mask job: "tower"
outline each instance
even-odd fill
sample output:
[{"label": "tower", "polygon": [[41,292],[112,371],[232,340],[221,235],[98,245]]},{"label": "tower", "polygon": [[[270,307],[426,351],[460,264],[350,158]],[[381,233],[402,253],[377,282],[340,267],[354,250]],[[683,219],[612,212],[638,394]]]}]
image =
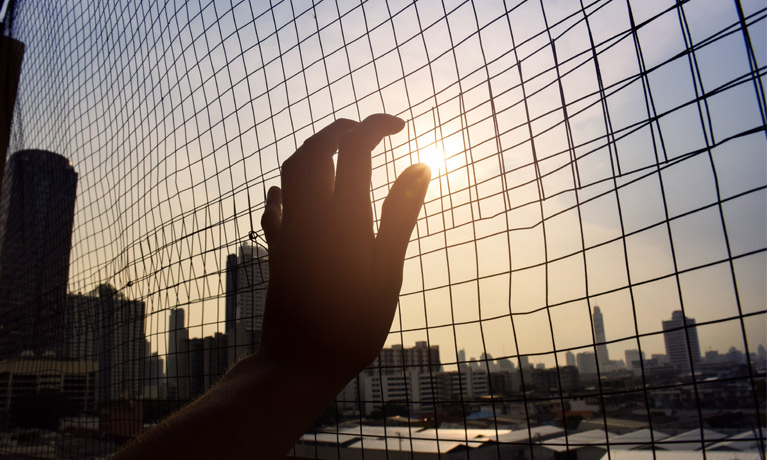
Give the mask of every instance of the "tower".
[{"label": "tower", "polygon": [[146,310],[143,302],[126,298],[110,285],[102,285],[97,288],[99,298],[101,323],[99,329],[103,336],[99,341],[98,397],[98,401],[112,401],[120,399],[137,399],[143,394],[145,347],[146,343],[144,322]]},{"label": "tower", "polygon": [[226,261],[225,284],[226,293],[225,296],[225,334],[230,337],[234,337],[236,315],[237,287],[237,255],[233,254],[228,254]]},{"label": "tower", "polygon": [[228,336],[227,342],[229,347],[228,360],[230,364],[242,357],[254,352],[260,344],[269,275],[268,254],[267,250],[259,245],[246,244],[241,244],[238,256],[234,260],[233,255],[227,257],[226,285],[227,289],[226,298],[226,332]]},{"label": "tower", "polygon": [[189,333],[185,326],[185,311],[179,307],[170,312],[168,332],[168,345],[167,368],[166,373],[168,377],[168,395],[170,399],[175,399],[188,400],[190,396],[189,389],[189,360],[188,351]]},{"label": "tower", "polygon": [[603,316],[599,306],[594,306],[593,312],[594,339],[595,343],[602,345],[596,345],[596,355],[600,366],[605,366],[609,361],[609,354],[607,348],[607,346],[603,344],[606,342]]},{"label": "tower", "polygon": [[4,177],[0,202],[0,332],[0,357],[5,358],[17,355],[25,350],[39,355],[46,353],[62,354],[64,345],[57,333],[65,311],[70,249],[76,197],[77,175],[70,161],[58,154],[41,150],[26,150],[15,153],[8,162]]},{"label": "tower", "polygon": [[[693,364],[698,364],[700,360],[701,355],[695,319],[684,316],[681,310],[672,311],[672,316],[670,320],[663,321],[662,325],[664,332],[664,338],[666,353],[672,365],[680,370],[687,371],[691,371],[690,360],[691,355]],[[689,353],[688,350],[688,339],[689,341]]]}]

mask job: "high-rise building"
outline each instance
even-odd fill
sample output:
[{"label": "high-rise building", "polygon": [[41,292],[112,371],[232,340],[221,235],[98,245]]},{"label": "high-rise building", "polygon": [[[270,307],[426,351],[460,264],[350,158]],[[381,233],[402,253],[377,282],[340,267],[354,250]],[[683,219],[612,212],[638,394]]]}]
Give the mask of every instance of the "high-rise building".
[{"label": "high-rise building", "polygon": [[37,354],[58,355],[63,353],[64,342],[59,337],[61,323],[65,309],[71,241],[76,195],[77,175],[70,161],[58,154],[41,150],[27,150],[18,152],[10,157],[4,174],[0,207],[0,358],[16,356],[25,351]]},{"label": "high-rise building", "polygon": [[599,362],[600,366],[606,366],[609,361],[609,355],[607,347],[605,344],[606,340],[603,316],[599,306],[594,306],[592,315],[594,331],[594,340],[596,344],[596,355]]},{"label": "high-rise building", "polygon": [[149,355],[150,345],[148,341],[144,346],[147,353],[146,359],[144,365],[144,399],[166,399],[166,382],[164,368],[164,360],[159,356],[158,352],[153,352]]},{"label": "high-rise building", "polygon": [[226,261],[225,284],[226,293],[225,296],[225,334],[229,337],[234,337],[235,332],[236,320],[237,281],[237,255],[233,254],[228,254]]},{"label": "high-rise building", "polygon": [[187,377],[189,384],[189,397],[186,399],[193,399],[201,394],[205,391],[204,374],[205,376],[204,355],[204,338],[192,338],[187,341],[188,352],[183,356],[189,361],[189,373]]},{"label": "high-rise building", "polygon": [[209,390],[227,370],[228,354],[228,336],[217,332],[212,336],[203,337],[203,359],[204,387],[205,391]]},{"label": "high-rise building", "polygon": [[98,328],[100,336],[97,351],[99,366],[97,385],[97,401],[113,401],[122,399],[131,400],[139,398],[143,393],[144,376],[143,378],[146,339],[145,334],[145,303],[127,299],[110,285],[100,285],[97,290],[100,302],[99,315],[100,323]]},{"label": "high-rise building", "polygon": [[94,361],[97,365],[95,388],[96,402],[104,403],[122,399],[129,400],[137,399],[145,393],[146,379],[146,364],[148,345],[145,335],[145,305],[142,301],[130,300],[110,285],[101,285],[89,294],[70,294],[66,295],[65,307],[57,333],[56,341],[62,345],[59,349],[63,358],[71,360]]},{"label": "high-rise building", "polygon": [[96,355],[99,351],[97,341],[101,336],[96,319],[99,311],[100,300],[96,292],[89,295],[69,293],[66,298],[65,314],[61,325],[60,336],[64,346],[62,357],[66,359],[89,360],[97,360]]},{"label": "high-rise building", "polygon": [[662,322],[666,354],[673,366],[683,371],[691,371],[690,358],[692,358],[692,365],[700,363],[701,355],[695,319],[684,316],[681,310],[672,311],[672,316],[670,320],[666,320]]},{"label": "high-rise building", "polygon": [[190,400],[190,395],[189,379],[190,371],[190,366],[188,352],[188,348],[189,332],[185,325],[185,311],[179,307],[170,312],[168,332],[168,351],[166,363],[167,367],[167,379],[168,395],[170,399]]},{"label": "high-rise building", "polygon": [[581,375],[597,374],[597,366],[596,357],[594,353],[590,352],[583,352],[576,355],[577,367]]},{"label": "high-rise building", "polygon": [[98,365],[95,386],[96,402],[103,403],[119,400],[136,400],[144,394],[146,348],[147,344],[145,334],[145,304],[140,301],[128,299],[111,285],[100,285],[90,294],[69,294],[65,303],[67,307],[60,327],[57,341],[63,344],[63,356],[68,359],[95,361]]},{"label": "high-rise building", "polygon": [[575,355],[570,351],[567,351],[565,357],[566,355],[566,365],[569,366],[573,366],[573,367],[577,366],[576,361]]},{"label": "high-rise building", "polygon": [[260,344],[266,300],[266,295],[269,276],[268,251],[261,246],[246,243],[241,245],[237,259],[233,260],[231,255],[227,258],[226,327],[229,349],[228,360],[230,364],[242,357],[254,352]]}]

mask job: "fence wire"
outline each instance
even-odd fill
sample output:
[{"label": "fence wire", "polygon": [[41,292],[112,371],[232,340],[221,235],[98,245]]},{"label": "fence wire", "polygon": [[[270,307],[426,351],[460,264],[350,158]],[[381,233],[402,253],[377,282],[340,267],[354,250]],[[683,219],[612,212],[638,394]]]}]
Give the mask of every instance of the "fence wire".
[{"label": "fence wire", "polygon": [[406,128],[374,149],[371,191],[375,219],[396,176],[410,164],[427,161],[434,175],[408,251],[397,314],[381,356],[345,388],[290,453],[295,458],[669,458],[688,450],[704,458],[764,458],[767,351],[767,105],[764,86],[767,57],[767,8],[762,1],[327,0],[150,2],[109,0],[59,2],[12,0],[2,32],[26,44],[0,205],[0,455],[4,458],[94,458],[108,455],[133,436],[211,387],[234,361],[259,347],[269,256],[259,223],[267,189],[280,182],[280,165],[306,138],[339,117],[358,119],[380,111],[407,119]]}]

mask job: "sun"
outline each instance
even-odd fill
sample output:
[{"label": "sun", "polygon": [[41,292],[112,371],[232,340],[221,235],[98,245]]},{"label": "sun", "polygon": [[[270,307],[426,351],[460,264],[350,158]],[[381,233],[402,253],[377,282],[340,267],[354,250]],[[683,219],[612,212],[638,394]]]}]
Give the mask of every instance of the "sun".
[{"label": "sun", "polygon": [[432,174],[437,174],[441,172],[445,169],[445,153],[440,141],[437,141],[418,150],[418,159],[420,162],[428,165],[432,171]]}]

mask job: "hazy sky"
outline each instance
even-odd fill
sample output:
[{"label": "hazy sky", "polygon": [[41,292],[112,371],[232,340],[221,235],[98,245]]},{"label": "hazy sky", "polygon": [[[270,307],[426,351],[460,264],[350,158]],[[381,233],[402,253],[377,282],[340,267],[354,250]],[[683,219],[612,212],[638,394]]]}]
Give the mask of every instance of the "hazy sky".
[{"label": "hazy sky", "polygon": [[[387,344],[425,340],[441,346],[443,362],[456,360],[456,348],[466,348],[468,357],[542,353],[530,361],[554,364],[553,351],[592,345],[589,307],[601,306],[612,358],[623,359],[623,350],[641,347],[647,355],[664,351],[662,335],[634,337],[662,330],[661,322],[681,307],[699,323],[729,319],[698,328],[702,350],[744,348],[743,326],[752,351],[766,340],[767,163],[765,132],[744,133],[764,126],[763,94],[750,77],[749,57],[759,69],[767,62],[764,2],[742,1],[754,54],[748,55],[733,2],[693,0],[676,10],[672,1],[573,1],[517,1],[325,1],[275,2],[197,2],[162,5],[155,2],[116,2],[117,16],[102,15],[90,5],[46,5],[44,11],[21,11],[21,15],[55,15],[61,27],[40,31],[21,19],[17,33],[27,46],[13,148],[47,148],[71,158],[80,176],[70,272],[70,290],[87,291],[106,281],[148,304],[147,330],[155,349],[164,354],[169,308],[186,308],[192,337],[222,330],[225,258],[258,227],[266,188],[279,182],[279,165],[304,139],[337,117],[360,118],[382,110],[408,119],[407,128],[375,149],[372,195],[377,212],[396,174],[418,159],[428,160],[436,173],[408,253],[400,308]],[[739,314],[760,313],[740,321]],[[636,28],[632,34],[629,5]]]}]

